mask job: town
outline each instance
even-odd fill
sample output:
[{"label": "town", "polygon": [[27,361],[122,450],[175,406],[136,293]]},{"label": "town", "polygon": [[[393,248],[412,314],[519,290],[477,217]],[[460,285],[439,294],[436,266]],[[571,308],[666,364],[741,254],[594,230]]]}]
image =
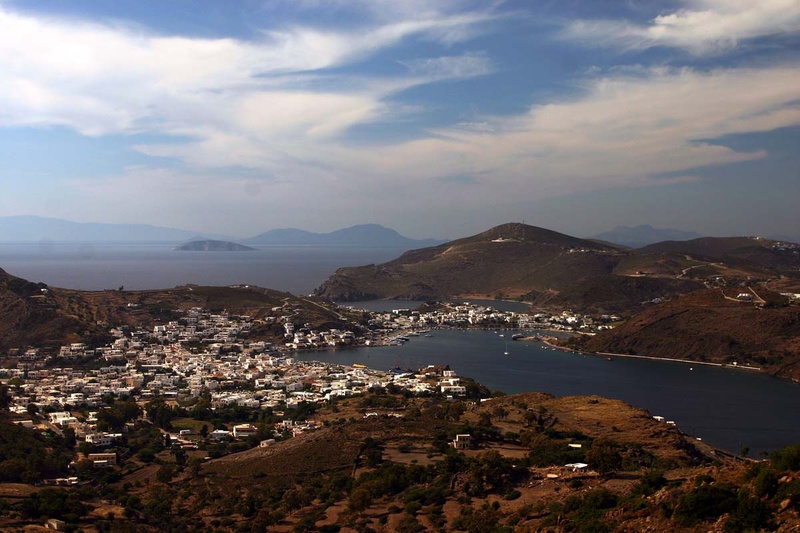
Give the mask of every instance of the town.
[{"label": "town", "polygon": [[[386,372],[363,367],[298,360],[293,356],[300,351],[350,347],[395,345],[440,329],[476,327],[522,330],[546,330],[592,332],[604,329],[619,318],[615,316],[592,317],[566,312],[560,314],[503,312],[488,306],[463,303],[439,304],[418,310],[398,309],[387,312],[367,313],[367,327],[315,331],[306,324],[294,324],[291,312],[262,320],[282,324],[284,343],[247,340],[256,321],[247,316],[211,312],[195,307],[182,312],[180,318],[147,329],[111,327],[114,342],[95,348],[82,343],[70,343],[51,355],[40,349],[14,350],[8,355],[17,363],[0,369],[0,379],[8,390],[10,411],[16,415],[18,425],[61,434],[68,431],[91,452],[86,456],[96,467],[117,464],[117,454],[103,452],[121,446],[132,423],[109,424],[104,413],[121,401],[132,401],[145,413],[157,406],[194,411],[203,402],[212,413],[230,410],[269,414],[271,425],[266,431],[253,422],[265,417],[251,416],[245,421],[228,418],[194,432],[191,428],[169,432],[170,424],[159,424],[166,442],[194,451],[199,444],[243,440],[262,446],[318,428],[319,423],[297,415],[314,412],[308,406],[326,405],[338,399],[386,389],[414,395],[440,395],[444,397],[465,397],[467,388],[453,369],[432,366],[412,371],[397,369]],[[377,416],[372,410],[363,416]]]}]

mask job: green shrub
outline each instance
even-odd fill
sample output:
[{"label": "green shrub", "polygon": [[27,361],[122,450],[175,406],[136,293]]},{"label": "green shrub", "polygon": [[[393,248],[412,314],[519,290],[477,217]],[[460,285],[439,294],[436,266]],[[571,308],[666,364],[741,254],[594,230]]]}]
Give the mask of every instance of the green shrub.
[{"label": "green shrub", "polygon": [[771,530],[775,529],[775,525],[773,521],[773,512],[767,503],[755,497],[752,497],[746,489],[742,489],[738,495],[736,508],[725,525],[725,533],[743,533],[747,531],[759,531],[764,529]]},{"label": "green shrub", "polygon": [[796,471],[800,470],[800,444],[786,447],[780,450],[773,452],[770,456],[770,462],[775,470],[780,471],[785,471],[787,470]]},{"label": "green shrub", "polygon": [[702,485],[683,495],[680,499],[673,513],[673,518],[678,524],[688,527],[703,521],[717,518],[723,514],[731,512],[737,508],[737,496],[729,487],[716,485]]},{"label": "green shrub", "polygon": [[667,482],[663,471],[655,469],[653,469],[646,472],[637,485],[633,488],[633,493],[648,496],[654,493],[664,486]]}]

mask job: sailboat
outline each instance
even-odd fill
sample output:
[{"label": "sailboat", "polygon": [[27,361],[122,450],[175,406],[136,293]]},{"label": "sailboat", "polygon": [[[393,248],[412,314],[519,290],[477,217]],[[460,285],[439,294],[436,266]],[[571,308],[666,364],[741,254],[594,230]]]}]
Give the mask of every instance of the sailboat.
[{"label": "sailboat", "polygon": [[506,341],[505,346],[504,356],[505,355],[509,355],[509,352],[507,346],[508,348],[508,344]]}]

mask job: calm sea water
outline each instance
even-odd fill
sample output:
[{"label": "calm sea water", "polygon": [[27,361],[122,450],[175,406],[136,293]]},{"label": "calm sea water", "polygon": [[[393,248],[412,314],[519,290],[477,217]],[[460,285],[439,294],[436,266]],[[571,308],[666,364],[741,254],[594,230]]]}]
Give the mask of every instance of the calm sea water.
[{"label": "calm sea water", "polygon": [[361,363],[374,368],[388,370],[395,366],[417,368],[430,364],[447,364],[461,375],[472,377],[491,389],[512,393],[539,391],[560,395],[598,395],[622,400],[675,421],[681,430],[721,448],[738,453],[746,445],[753,455],[800,442],[800,386],[755,372],[660,361],[619,358],[610,363],[604,358],[550,349],[541,344],[508,341],[492,331],[432,331],[433,337],[415,337],[406,345],[299,354],[299,359],[328,361],[344,364]]},{"label": "calm sea water", "polygon": [[120,285],[132,290],[168,288],[186,284],[214,285],[249,284],[300,294],[308,294],[325,281],[337,268],[383,262],[396,258],[403,250],[391,247],[381,248],[318,246],[286,246],[280,245],[260,246],[253,252],[206,252],[172,251],[178,243],[44,243],[0,243],[0,268],[11,274],[36,282],[43,282],[53,286],[85,290],[117,289]]},{"label": "calm sea water", "polygon": [[[448,364],[461,375],[473,377],[492,389],[508,392],[541,391],[561,395],[598,395],[620,399],[677,422],[680,429],[734,452],[748,445],[753,454],[800,442],[800,386],[756,373],[657,361],[616,358],[612,363],[601,358],[545,349],[541,345],[509,342],[492,332],[442,331],[430,338],[418,337],[405,346],[308,353],[300,358],[334,361],[345,364],[362,363],[375,368],[414,367],[430,364]],[[385,262],[398,256],[402,251],[395,248],[351,248],[304,246],[264,246],[252,253],[174,252],[170,243],[112,244],[0,243],[0,268],[14,275],[55,286],[87,290],[112,288],[143,289],[166,288],[189,283],[215,285],[247,283],[300,294],[308,294],[339,267]],[[420,302],[377,301],[351,304],[377,310],[412,307]],[[525,310],[520,303],[470,300],[506,310]]]}]

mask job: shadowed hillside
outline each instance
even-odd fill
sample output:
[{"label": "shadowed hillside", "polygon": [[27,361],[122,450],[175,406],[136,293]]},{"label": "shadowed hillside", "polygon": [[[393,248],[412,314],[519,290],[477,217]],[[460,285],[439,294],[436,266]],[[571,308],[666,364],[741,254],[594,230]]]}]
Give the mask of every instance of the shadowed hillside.
[{"label": "shadowed hillside", "polygon": [[696,282],[667,280],[633,281],[614,275],[614,271],[627,254],[623,249],[612,245],[579,239],[545,229],[519,224],[505,224],[474,236],[434,247],[410,251],[393,261],[379,265],[339,269],[317,292],[321,296],[337,300],[349,300],[385,298],[428,299],[465,295],[478,295],[486,297],[523,297],[538,306],[554,306],[618,312],[635,306],[646,300],[700,287]]},{"label": "shadowed hillside", "polygon": [[751,302],[737,301],[734,297],[738,291],[715,290],[701,291],[649,308],[612,330],[602,332],[593,337],[575,339],[578,347],[592,351],[694,360],[721,363],[736,363],[760,367],[782,377],[800,379],[800,306],[788,306],[785,299],[774,293],[758,292],[758,296],[768,301],[766,305],[755,305]]},{"label": "shadowed hillside", "polygon": [[669,299],[711,285],[725,284],[732,286],[742,282],[780,278],[790,280],[797,279],[800,271],[800,245],[756,238],[702,238],[684,242],[670,241],[632,250],[605,243],[575,238],[545,229],[519,224],[504,224],[477,235],[433,247],[410,251],[387,263],[340,269],[316,291],[320,296],[335,300],[354,300],[388,298],[409,299],[438,299],[459,296],[477,296],[489,298],[522,298],[537,307],[555,309],[569,308],[589,312],[610,312],[631,315],[650,303]]},{"label": "shadowed hillside", "polygon": [[[282,308],[278,313],[291,313],[299,322],[312,324],[316,327],[346,327],[338,313],[305,298],[299,298],[287,293],[250,286],[217,287],[185,286],[160,290],[130,291],[121,290],[81,291],[47,286],[43,283],[34,283],[8,274],[0,269],[0,350],[32,346],[52,348],[71,342],[83,342],[93,345],[101,345],[112,340],[107,331],[110,326],[136,326],[149,327],[179,317],[178,311],[195,307],[251,316],[256,319],[272,316],[272,308]],[[251,332],[252,338],[282,339],[284,331],[281,324],[266,325],[257,323]]]}]

